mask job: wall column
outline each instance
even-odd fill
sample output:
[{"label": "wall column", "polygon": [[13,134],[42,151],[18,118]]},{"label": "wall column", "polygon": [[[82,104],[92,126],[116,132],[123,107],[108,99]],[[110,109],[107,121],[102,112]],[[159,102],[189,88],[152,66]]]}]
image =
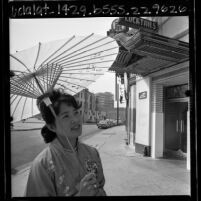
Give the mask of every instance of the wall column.
[{"label": "wall column", "polygon": [[190,112],[188,109],[187,114],[187,169],[190,170]]},{"label": "wall column", "polygon": [[130,117],[130,107],[131,99],[130,94],[129,92],[129,97],[127,109],[127,134],[128,144],[129,146],[131,142],[130,129],[131,120]]},{"label": "wall column", "polygon": [[144,153],[145,147],[148,149],[149,154],[151,153],[149,152],[151,144],[150,143],[150,136],[151,132],[150,130],[150,126],[151,120],[150,122],[151,116],[150,112],[151,100],[151,95],[150,91],[151,87],[151,77],[143,77],[145,78],[139,77],[136,81],[136,127],[135,146],[135,151],[138,153]]},{"label": "wall column", "polygon": [[164,141],[164,122],[163,103],[164,100],[163,95],[163,85],[153,83],[152,86],[152,111],[151,130],[151,157],[155,158],[159,157],[163,157]]},{"label": "wall column", "polygon": [[163,130],[164,115],[163,113],[159,113],[153,112],[152,115],[152,128],[151,133],[152,131],[152,135],[151,142],[152,140],[151,147],[151,156],[152,158],[163,157],[163,148],[164,150],[163,143],[163,138],[164,128]]},{"label": "wall column", "polygon": [[133,147],[134,147],[134,142],[135,132],[134,127],[136,119],[134,116],[134,110],[136,106],[135,107],[136,103],[136,100],[135,91],[136,93],[135,89],[135,85],[131,85],[130,88],[130,98],[129,96],[130,100],[129,108],[130,112],[130,134],[129,132],[130,136],[130,143],[129,145]]}]

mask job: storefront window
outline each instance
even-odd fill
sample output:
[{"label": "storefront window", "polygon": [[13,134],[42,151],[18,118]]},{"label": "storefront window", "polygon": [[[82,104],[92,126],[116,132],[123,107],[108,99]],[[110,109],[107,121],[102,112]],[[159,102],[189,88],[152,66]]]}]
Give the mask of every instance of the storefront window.
[{"label": "storefront window", "polygon": [[186,92],[188,89],[188,84],[183,84],[185,85],[180,85],[168,87],[166,89],[166,97],[167,99],[180,98],[185,98],[186,96]]}]

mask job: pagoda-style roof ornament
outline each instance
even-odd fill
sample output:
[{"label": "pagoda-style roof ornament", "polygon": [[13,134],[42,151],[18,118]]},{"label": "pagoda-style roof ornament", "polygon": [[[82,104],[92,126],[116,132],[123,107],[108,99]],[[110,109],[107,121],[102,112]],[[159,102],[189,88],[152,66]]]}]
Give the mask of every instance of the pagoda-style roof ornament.
[{"label": "pagoda-style roof ornament", "polygon": [[132,30],[126,33],[122,32],[115,35],[113,37],[123,48],[125,50],[120,50],[118,55],[112,66],[108,69],[120,73],[126,72],[130,73],[139,74],[143,76],[158,70],[189,60],[189,44],[181,41],[163,36],[155,33],[147,32],[143,30]]}]

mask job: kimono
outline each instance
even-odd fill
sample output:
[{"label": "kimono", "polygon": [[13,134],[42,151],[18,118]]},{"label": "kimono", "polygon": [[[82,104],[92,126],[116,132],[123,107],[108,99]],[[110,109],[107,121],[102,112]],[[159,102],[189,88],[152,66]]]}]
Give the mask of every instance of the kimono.
[{"label": "kimono", "polygon": [[[26,197],[57,196],[74,196],[78,193],[79,189],[79,184],[81,180],[86,174],[87,172],[94,171],[96,172],[97,180],[99,184],[98,192],[96,196],[106,196],[104,189],[105,180],[102,166],[100,157],[98,152],[95,148],[82,143],[81,144],[78,140],[76,153],[79,160],[79,163],[72,151],[64,148],[60,143],[56,137],[34,160],[32,164],[28,178],[25,194]],[[83,168],[79,167],[81,162]]]}]

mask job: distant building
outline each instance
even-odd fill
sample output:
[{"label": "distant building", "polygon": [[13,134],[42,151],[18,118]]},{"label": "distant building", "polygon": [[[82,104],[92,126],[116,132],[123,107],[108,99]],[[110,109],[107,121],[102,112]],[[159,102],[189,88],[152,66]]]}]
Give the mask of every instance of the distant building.
[{"label": "distant building", "polygon": [[97,111],[104,111],[106,112],[110,110],[114,109],[114,95],[112,93],[108,92],[103,92],[105,93],[96,93],[95,95],[96,97]]},{"label": "distant building", "polygon": [[103,92],[105,93],[97,93],[95,94],[96,98],[96,103],[97,119],[99,120],[109,118],[108,114],[112,111],[114,110],[114,95],[112,93],[108,92]]},{"label": "distant building", "polygon": [[81,109],[80,110],[80,115],[82,115],[83,124],[85,122],[96,122],[96,99],[94,94],[88,91],[88,89],[87,89],[82,90],[82,91],[75,95],[74,96],[78,102],[78,103],[82,105]]}]

